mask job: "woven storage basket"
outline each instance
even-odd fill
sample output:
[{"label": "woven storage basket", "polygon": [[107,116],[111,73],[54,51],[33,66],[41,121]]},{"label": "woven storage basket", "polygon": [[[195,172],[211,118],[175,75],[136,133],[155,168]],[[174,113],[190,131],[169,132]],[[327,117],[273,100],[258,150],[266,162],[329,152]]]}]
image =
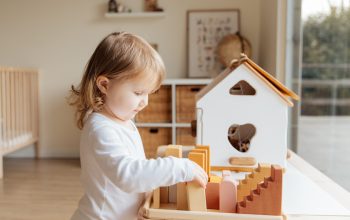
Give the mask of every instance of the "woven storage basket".
[{"label": "woven storage basket", "polygon": [[196,93],[197,93],[205,86],[199,85],[182,85],[176,87],[176,104],[177,102],[176,111],[176,116],[177,114],[176,121],[178,123],[189,123],[193,120],[195,119],[195,102],[196,104],[195,97]]},{"label": "woven storage basket", "polygon": [[185,128],[177,128],[176,131],[176,144],[183,145],[195,145],[196,143],[195,137],[192,136],[192,132],[191,128],[183,127]]},{"label": "woven storage basket", "polygon": [[144,148],[145,153],[147,158],[156,158],[157,152],[157,147],[161,145],[167,145],[171,143],[172,141],[172,133],[171,128],[158,128],[142,127],[138,129],[141,136],[143,142]]},{"label": "woven storage basket", "polygon": [[157,123],[170,123],[172,119],[171,110],[171,86],[165,85],[163,85],[156,93],[149,96],[149,100],[148,105],[146,108],[136,115],[135,120],[136,122],[141,123],[150,123],[148,122]]}]

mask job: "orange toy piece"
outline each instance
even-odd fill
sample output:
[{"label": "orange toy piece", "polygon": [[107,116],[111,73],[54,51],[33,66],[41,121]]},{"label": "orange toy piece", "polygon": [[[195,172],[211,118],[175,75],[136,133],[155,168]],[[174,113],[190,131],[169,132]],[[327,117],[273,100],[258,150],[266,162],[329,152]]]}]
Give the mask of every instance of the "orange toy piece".
[{"label": "orange toy piece", "polygon": [[196,145],[196,149],[202,149],[207,150],[207,156],[206,165],[207,169],[206,169],[208,177],[210,176],[211,169],[210,164],[210,147],[208,146],[200,145]]},{"label": "orange toy piece", "polygon": [[[190,211],[207,211],[206,198],[205,189],[198,184],[196,183],[189,182],[187,185],[187,197],[188,207]],[[205,157],[206,159],[205,153],[201,152],[193,152],[191,151],[188,155],[188,159],[192,160],[204,169],[205,169],[206,164]]]},{"label": "orange toy piece", "polygon": [[251,174],[247,174],[244,180],[240,180],[238,185],[237,188],[238,192],[237,197],[237,201],[239,202],[243,201],[244,197],[250,194],[251,190],[253,190],[257,188],[257,184],[258,184],[264,180],[264,178],[269,177],[271,174],[271,165],[267,164],[258,164],[258,167],[254,169],[254,170]]},{"label": "orange toy piece", "polygon": [[243,201],[237,204],[237,212],[243,214],[250,214],[273,215],[282,215],[282,180],[283,170],[280,166],[276,165],[272,165],[271,170],[271,175],[269,178],[265,178],[262,183],[258,184],[257,189],[251,191],[250,195],[244,197]]}]

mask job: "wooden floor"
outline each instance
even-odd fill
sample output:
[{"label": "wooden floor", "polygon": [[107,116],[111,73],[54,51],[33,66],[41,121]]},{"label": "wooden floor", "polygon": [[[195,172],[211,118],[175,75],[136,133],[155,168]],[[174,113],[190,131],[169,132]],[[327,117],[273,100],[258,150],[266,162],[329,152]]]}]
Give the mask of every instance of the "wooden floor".
[{"label": "wooden floor", "polygon": [[0,220],[7,220],[65,220],[69,219],[76,208],[79,200],[82,194],[82,189],[79,181],[80,173],[80,165],[78,159],[42,159],[38,160],[32,159],[14,159],[4,159],[4,178],[0,180]]}]

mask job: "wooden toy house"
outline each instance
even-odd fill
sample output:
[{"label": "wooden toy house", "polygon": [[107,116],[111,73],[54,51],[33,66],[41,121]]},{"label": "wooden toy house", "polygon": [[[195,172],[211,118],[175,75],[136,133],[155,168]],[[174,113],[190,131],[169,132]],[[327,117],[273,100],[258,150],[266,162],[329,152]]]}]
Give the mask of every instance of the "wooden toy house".
[{"label": "wooden toy house", "polygon": [[247,157],[252,158],[261,163],[277,164],[284,168],[286,162],[287,144],[288,107],[292,107],[293,103],[288,98],[299,100],[298,96],[243,54],[240,59],[232,61],[231,66],[220,74],[207,86],[200,91],[196,97],[197,119],[197,144],[202,144],[209,145],[212,153],[211,166],[231,166],[230,160],[234,157]]}]

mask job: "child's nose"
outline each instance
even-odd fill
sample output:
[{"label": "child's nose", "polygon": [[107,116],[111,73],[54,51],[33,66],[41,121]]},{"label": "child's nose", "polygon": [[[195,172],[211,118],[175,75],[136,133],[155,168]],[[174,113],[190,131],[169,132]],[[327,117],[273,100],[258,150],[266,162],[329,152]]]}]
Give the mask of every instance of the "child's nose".
[{"label": "child's nose", "polygon": [[145,95],[140,104],[143,108],[144,107],[148,105],[148,95]]}]

